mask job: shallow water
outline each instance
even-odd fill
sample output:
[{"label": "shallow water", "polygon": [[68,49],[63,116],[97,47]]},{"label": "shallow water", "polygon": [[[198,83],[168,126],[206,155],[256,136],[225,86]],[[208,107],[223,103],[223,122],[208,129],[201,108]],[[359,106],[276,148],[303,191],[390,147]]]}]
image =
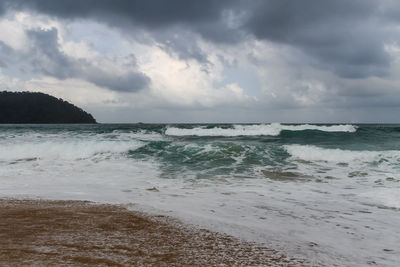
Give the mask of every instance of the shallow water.
[{"label": "shallow water", "polygon": [[400,262],[400,168],[400,125],[292,125],[272,124],[250,125],[168,125],[142,124],[122,125],[0,125],[0,196],[39,197],[58,199],[87,199],[97,201],[117,203],[137,203],[149,209],[157,209],[190,221],[246,238],[268,243],[268,245],[327,264],[339,264],[361,265],[372,264],[394,266]]}]

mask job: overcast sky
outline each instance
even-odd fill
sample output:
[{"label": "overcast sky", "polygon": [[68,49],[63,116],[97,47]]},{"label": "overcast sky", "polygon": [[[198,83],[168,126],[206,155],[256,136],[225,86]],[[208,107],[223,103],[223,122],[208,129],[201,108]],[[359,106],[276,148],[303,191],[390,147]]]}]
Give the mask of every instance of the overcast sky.
[{"label": "overcast sky", "polygon": [[98,122],[400,122],[400,2],[395,0],[338,0],[332,1],[310,0],[192,0],[71,0],[65,1],[43,0],[0,0],[0,90],[44,92],[69,101],[92,113]]}]

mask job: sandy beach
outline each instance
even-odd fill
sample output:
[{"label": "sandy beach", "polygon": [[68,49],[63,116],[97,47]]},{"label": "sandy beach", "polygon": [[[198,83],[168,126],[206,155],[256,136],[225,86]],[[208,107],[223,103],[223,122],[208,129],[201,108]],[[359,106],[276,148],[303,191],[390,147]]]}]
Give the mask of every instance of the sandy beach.
[{"label": "sandy beach", "polygon": [[99,204],[83,201],[59,201],[0,199],[0,266],[135,266],[139,265],[152,266],[222,266],[309,266],[305,260],[290,258],[280,252],[252,243],[242,241],[226,235],[185,225],[169,217],[149,215],[144,213],[129,210],[122,206]]}]

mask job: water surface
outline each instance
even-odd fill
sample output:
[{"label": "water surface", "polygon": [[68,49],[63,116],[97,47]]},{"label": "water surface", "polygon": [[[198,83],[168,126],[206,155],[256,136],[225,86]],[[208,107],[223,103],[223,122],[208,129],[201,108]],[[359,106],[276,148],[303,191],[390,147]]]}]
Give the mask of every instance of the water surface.
[{"label": "water surface", "polygon": [[265,242],[269,245],[325,263],[359,265],[373,264],[394,266],[400,262],[400,125],[315,125],[251,124],[245,125],[219,124],[191,124],[169,125],[145,124],[100,124],[96,125],[0,125],[0,196],[37,197],[56,199],[84,199],[115,203],[137,203],[145,207],[152,208],[245,238]]}]

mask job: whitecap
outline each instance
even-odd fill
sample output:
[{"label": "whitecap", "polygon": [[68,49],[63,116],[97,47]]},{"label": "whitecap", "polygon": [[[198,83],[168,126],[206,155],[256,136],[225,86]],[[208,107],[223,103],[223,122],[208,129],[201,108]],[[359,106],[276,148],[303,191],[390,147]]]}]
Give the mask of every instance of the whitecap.
[{"label": "whitecap", "polygon": [[396,160],[400,159],[400,151],[395,150],[381,151],[365,151],[345,150],[337,148],[336,149],[328,148],[324,148],[311,145],[284,145],[285,150],[293,157],[299,159],[307,161],[324,161],[338,163],[344,162],[348,163],[357,161],[358,162],[371,162],[378,161],[384,159],[395,162]]},{"label": "whitecap", "polygon": [[218,127],[208,128],[203,126],[199,127],[191,128],[187,128],[167,127],[165,134],[172,136],[223,136],[227,137],[244,136],[278,136],[282,130],[292,131],[315,130],[323,131],[328,132],[355,132],[357,129],[357,127],[353,125],[332,125],[326,126],[305,124],[297,125],[283,125],[279,123],[271,123],[271,124],[235,125],[231,128],[224,128]]}]

